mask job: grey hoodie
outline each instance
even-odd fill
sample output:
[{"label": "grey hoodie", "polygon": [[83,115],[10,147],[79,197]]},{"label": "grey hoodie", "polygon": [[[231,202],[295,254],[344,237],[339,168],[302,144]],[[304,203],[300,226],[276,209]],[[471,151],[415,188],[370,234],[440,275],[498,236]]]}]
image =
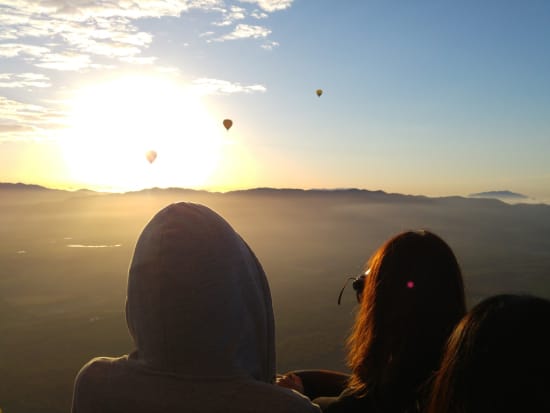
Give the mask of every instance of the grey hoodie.
[{"label": "grey hoodie", "polygon": [[138,240],[129,272],[126,312],[128,326],[137,349],[129,355],[116,358],[96,358],[87,363],[77,375],[73,396],[72,413],[152,412],[319,412],[318,407],[299,394],[272,384],[275,373],[274,322],[269,286],[263,269],[250,248],[225,220],[205,206],[187,203],[176,203],[168,206],[156,214],[144,229]]}]

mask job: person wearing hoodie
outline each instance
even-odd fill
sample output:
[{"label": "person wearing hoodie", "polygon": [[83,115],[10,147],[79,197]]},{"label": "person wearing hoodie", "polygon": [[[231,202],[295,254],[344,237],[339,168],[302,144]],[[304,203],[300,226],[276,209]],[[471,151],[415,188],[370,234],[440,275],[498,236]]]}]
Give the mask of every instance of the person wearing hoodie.
[{"label": "person wearing hoodie", "polygon": [[246,243],[223,218],[205,206],[182,202],[169,205],[157,213],[146,226],[138,239],[129,272],[126,308],[127,324],[136,349],[128,355],[116,358],[96,357],[82,367],[75,380],[71,413],[174,412],[198,413],[203,412],[258,412],[319,413],[319,408],[297,392],[274,385],[275,374],[274,321],[270,291],[266,276],[257,258]]}]

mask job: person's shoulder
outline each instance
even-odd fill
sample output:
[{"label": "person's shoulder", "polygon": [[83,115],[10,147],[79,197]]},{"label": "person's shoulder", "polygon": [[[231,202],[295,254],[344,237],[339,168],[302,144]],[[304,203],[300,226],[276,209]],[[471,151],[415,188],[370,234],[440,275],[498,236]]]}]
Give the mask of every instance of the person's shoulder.
[{"label": "person's shoulder", "polygon": [[271,384],[265,383],[255,382],[249,394],[261,405],[264,412],[280,411],[284,411],[288,413],[320,413],[321,411],[318,405],[314,404],[308,397],[296,391]]},{"label": "person's shoulder", "polygon": [[[78,413],[91,411],[92,406],[97,406],[100,402],[101,396],[105,391],[105,387],[110,381],[109,379],[116,368],[112,368],[118,364],[125,361],[126,357],[113,358],[103,357],[98,357],[89,361],[81,368],[76,376],[74,383],[72,403],[72,413],[80,412]],[[96,412],[102,409],[95,409]]]},{"label": "person's shoulder", "polygon": [[308,397],[294,390],[281,388],[282,397],[286,398],[289,405],[294,407],[296,409],[288,411],[305,412],[319,412],[321,411],[318,405],[313,403]]},{"label": "person's shoulder", "polygon": [[359,397],[350,389],[346,388],[338,397],[321,397],[314,399],[314,403],[319,404],[323,412],[328,413],[335,413],[344,412],[348,413],[357,412],[361,412],[365,413],[374,411],[372,404],[372,402],[369,397]]},{"label": "person's shoulder", "polygon": [[108,370],[112,369],[121,364],[127,362],[128,358],[127,356],[123,356],[119,357],[96,357],[87,362],[80,370],[80,372],[86,372],[89,374],[96,374]]},{"label": "person's shoulder", "polygon": [[106,357],[96,357],[87,362],[79,371],[76,377],[75,383],[75,387],[78,387],[93,383],[100,383],[104,381],[105,377],[110,376],[118,369],[116,367],[128,360],[126,356],[114,358]]}]

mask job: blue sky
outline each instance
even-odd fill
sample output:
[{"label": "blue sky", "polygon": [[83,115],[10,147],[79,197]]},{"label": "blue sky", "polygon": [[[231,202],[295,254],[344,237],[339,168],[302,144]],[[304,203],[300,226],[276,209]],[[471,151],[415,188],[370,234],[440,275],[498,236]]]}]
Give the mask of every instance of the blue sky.
[{"label": "blue sky", "polygon": [[[425,195],[466,195],[474,192],[507,189],[550,202],[550,3],[543,1],[416,1],[322,0],[72,1],[49,0],[45,1],[2,1],[0,7],[0,181],[20,181],[62,187],[91,187],[190,186],[224,190],[260,186],[311,188],[355,187]],[[183,163],[209,164],[209,169],[180,169],[175,157],[171,164],[161,150],[154,165],[133,166],[122,161],[110,170],[106,159],[101,173],[78,173],[86,153],[93,153],[91,137],[83,138],[82,129],[93,122],[107,124],[97,134],[108,135],[110,126],[120,132],[101,141],[108,148],[118,139],[126,139],[120,149],[132,146],[131,135],[141,128],[155,135],[181,127],[181,133],[217,143],[196,148],[192,141],[172,147],[164,141],[164,152],[186,152]],[[130,103],[120,97],[120,80],[130,76],[165,80],[190,91],[219,127],[226,116],[235,121],[231,130],[212,131],[210,137],[183,126],[197,120],[193,101],[173,112],[174,98],[163,100],[162,96],[130,86]],[[113,112],[121,111],[120,117],[102,118],[101,104],[80,90],[107,90],[105,102],[114,101]],[[125,132],[116,119],[131,123],[132,116],[123,110],[138,100],[138,126]],[[89,117],[75,127],[74,106],[86,106]],[[172,124],[155,111],[171,114],[177,121],[172,128],[155,129],[155,123]],[[131,169],[136,181],[116,179],[119,169]],[[135,168],[158,168],[147,177]],[[150,125],[142,119],[154,111]],[[325,92],[319,99],[314,93],[319,87]],[[218,154],[208,160],[208,151]],[[193,174],[202,179],[186,179]]]}]

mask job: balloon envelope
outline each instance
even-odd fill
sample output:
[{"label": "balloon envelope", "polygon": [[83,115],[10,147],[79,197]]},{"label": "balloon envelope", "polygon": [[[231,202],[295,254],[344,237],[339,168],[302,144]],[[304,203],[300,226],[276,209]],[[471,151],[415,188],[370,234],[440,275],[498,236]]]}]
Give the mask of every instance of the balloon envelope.
[{"label": "balloon envelope", "polygon": [[150,162],[148,163],[153,163],[155,160],[157,156],[157,152],[153,150],[150,150],[146,152],[146,159]]},{"label": "balloon envelope", "polygon": [[321,89],[317,89],[316,92],[317,96],[319,97],[323,94],[323,90]]},{"label": "balloon envelope", "polygon": [[233,123],[232,120],[228,119],[224,119],[223,122],[224,127],[228,130],[230,129]]}]

